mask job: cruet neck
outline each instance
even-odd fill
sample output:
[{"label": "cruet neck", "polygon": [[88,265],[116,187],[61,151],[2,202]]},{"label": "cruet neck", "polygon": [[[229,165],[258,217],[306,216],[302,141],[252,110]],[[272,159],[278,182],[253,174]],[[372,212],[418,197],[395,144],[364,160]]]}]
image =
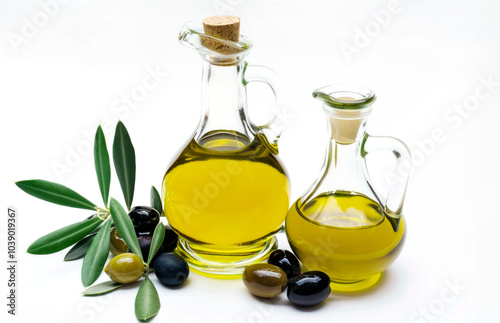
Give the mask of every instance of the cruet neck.
[{"label": "cruet neck", "polygon": [[244,62],[234,65],[217,65],[204,61],[202,75],[202,118],[197,131],[195,138],[198,141],[206,135],[213,132],[222,131],[239,134],[250,141],[253,139],[253,133],[250,128],[246,110],[246,94],[242,79],[245,66]]},{"label": "cruet neck", "polygon": [[362,86],[351,84],[338,84],[324,87],[318,89],[313,92],[313,97],[323,102],[323,109],[328,119],[328,126],[330,139],[335,141],[336,143],[345,145],[352,144],[359,141],[364,136],[367,116],[371,113],[372,108],[371,106],[374,102],[376,98],[375,94],[370,90]]},{"label": "cruet neck", "polygon": [[239,41],[233,41],[220,39],[206,34],[204,33],[202,24],[191,22],[187,22],[182,28],[179,34],[179,42],[183,45],[187,47],[196,49],[202,58],[208,63],[216,65],[236,65],[244,61],[244,59],[248,54],[253,45],[251,41],[243,35],[239,35]]}]

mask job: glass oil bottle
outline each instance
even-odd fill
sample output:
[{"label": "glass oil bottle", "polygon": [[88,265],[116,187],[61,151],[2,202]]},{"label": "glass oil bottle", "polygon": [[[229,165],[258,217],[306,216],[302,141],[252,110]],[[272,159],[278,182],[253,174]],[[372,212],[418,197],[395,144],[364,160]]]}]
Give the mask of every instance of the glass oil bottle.
[{"label": "glass oil bottle", "polygon": [[252,47],[251,41],[238,33],[239,17],[217,16],[204,19],[204,28],[194,23],[185,24],[179,37],[181,43],[198,51],[203,61],[202,88],[202,114],[200,122],[192,138],[176,159],[168,168],[163,181],[164,210],[169,223],[180,236],[178,251],[187,261],[192,269],[209,276],[225,278],[241,274],[247,265],[264,260],[278,246],[274,234],[281,228],[289,206],[290,185],[286,171],[277,155],[277,142],[284,125],[276,118],[263,127],[256,126],[249,119],[247,114],[246,87],[249,82],[256,81],[266,82],[277,93],[276,76],[268,68],[248,65],[244,59]]},{"label": "glass oil bottle", "polygon": [[[411,161],[410,152],[404,143],[397,139],[389,137],[372,137],[365,132],[366,120],[371,111],[375,96],[369,89],[359,86],[341,84],[322,88],[315,91],[312,95],[323,102],[323,109],[327,116],[329,140],[325,160],[320,175],[307,192],[292,205],[286,219],[286,233],[292,249],[301,261],[307,270],[319,270],[329,274],[333,291],[359,291],[373,286],[379,279],[382,273],[393,263],[400,253],[405,241],[407,226],[402,211],[408,176],[409,165]],[[396,169],[387,198],[376,192],[369,178],[366,166],[366,155],[380,151],[393,153],[397,160]]]}]

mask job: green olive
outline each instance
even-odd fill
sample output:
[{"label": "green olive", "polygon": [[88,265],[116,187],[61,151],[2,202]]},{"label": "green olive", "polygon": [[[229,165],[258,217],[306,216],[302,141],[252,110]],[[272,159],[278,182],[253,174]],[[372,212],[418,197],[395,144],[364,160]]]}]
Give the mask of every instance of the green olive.
[{"label": "green olive", "polygon": [[245,285],[251,293],[257,296],[265,298],[272,298],[281,294],[286,288],[288,279],[286,274],[281,268],[267,263],[259,263],[248,266],[244,271],[242,278]]},{"label": "green olive", "polygon": [[114,281],[120,283],[130,283],[136,281],[141,278],[144,272],[144,266],[142,260],[136,255],[132,253],[123,253],[112,258],[108,263],[104,270],[107,275]]},{"label": "green olive", "polygon": [[116,256],[120,254],[125,253],[128,251],[128,246],[116,228],[117,227],[115,227],[111,229],[110,236],[110,250],[113,255]]}]

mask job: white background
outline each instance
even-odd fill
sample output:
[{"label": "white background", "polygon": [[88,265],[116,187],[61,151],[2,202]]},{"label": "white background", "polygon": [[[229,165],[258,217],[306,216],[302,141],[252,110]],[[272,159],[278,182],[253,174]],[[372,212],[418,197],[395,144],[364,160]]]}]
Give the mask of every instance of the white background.
[{"label": "white background", "polygon": [[[318,87],[338,82],[352,82],[366,85],[379,95],[366,130],[373,135],[391,135],[403,139],[413,151],[414,164],[405,207],[409,230],[405,248],[380,285],[370,292],[350,296],[334,294],[320,307],[302,310],[292,307],[284,295],[272,302],[263,302],[249,295],[240,281],[214,280],[192,274],[184,287],[174,291],[157,284],[163,307],[154,322],[322,322],[499,322],[498,301],[500,288],[498,259],[500,219],[496,205],[500,180],[498,147],[500,83],[485,88],[483,81],[500,82],[499,2],[486,0],[466,1],[399,0],[348,1],[236,0],[200,1],[74,0],[57,6],[57,12],[45,22],[41,4],[50,0],[32,1],[0,0],[0,84],[2,184],[1,258],[6,260],[6,218],[8,205],[18,208],[18,314],[15,318],[6,314],[7,272],[3,270],[0,286],[2,322],[30,322],[45,319],[55,322],[135,322],[133,303],[137,288],[123,289],[100,298],[81,297],[80,262],[63,263],[64,252],[49,256],[33,256],[23,252],[37,237],[86,217],[90,212],[53,205],[26,195],[12,183],[18,180],[39,178],[66,184],[97,204],[100,199],[90,146],[97,125],[102,121],[109,147],[118,118],[126,124],[136,148],[138,169],[134,205],[148,204],[150,184],[159,187],[167,164],[192,133],[199,119],[201,60],[195,52],[178,44],[177,35],[183,23],[222,13],[239,15],[242,20],[241,31],[255,43],[247,61],[271,67],[284,79],[290,107],[296,111],[296,117],[283,133],[279,150],[291,177],[293,200],[299,197],[318,174],[326,145],[324,114],[310,93]],[[164,73],[157,87],[125,109],[121,99],[135,91],[152,68]],[[271,96],[266,88],[252,85],[249,90],[250,113],[257,119]],[[111,195],[121,199],[118,182],[113,176]],[[26,33],[26,24],[36,18],[39,27]],[[386,184],[381,175],[378,181],[382,191]],[[345,54],[341,48],[350,46],[353,52]],[[284,236],[280,235],[281,247],[287,247]],[[389,16],[379,12],[397,8]],[[362,40],[361,32],[370,34]],[[466,105],[469,110],[455,106]]]}]

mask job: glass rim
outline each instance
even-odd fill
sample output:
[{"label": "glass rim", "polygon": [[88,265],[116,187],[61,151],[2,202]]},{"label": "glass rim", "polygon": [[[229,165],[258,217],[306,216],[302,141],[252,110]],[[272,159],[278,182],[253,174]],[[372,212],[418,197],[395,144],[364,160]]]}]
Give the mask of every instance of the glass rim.
[{"label": "glass rim", "polygon": [[313,97],[323,102],[324,104],[337,109],[350,110],[356,110],[366,108],[375,102],[376,98],[375,93],[365,86],[349,83],[340,83],[322,87],[313,91]]},{"label": "glass rim", "polygon": [[[216,37],[205,34],[203,28],[203,24],[196,22],[186,22],[182,27],[178,37],[179,41],[186,46],[193,47],[198,50],[220,56],[229,56],[227,57],[237,56],[252,49],[253,45],[252,41],[244,35],[240,34],[239,37],[239,41],[233,41],[221,39]],[[206,47],[201,44],[200,40],[211,40],[219,44],[224,45],[237,51],[233,54],[223,54],[214,51]],[[194,44],[186,45],[184,41],[191,35],[196,35],[198,38],[198,42],[197,46],[192,46]]]}]

